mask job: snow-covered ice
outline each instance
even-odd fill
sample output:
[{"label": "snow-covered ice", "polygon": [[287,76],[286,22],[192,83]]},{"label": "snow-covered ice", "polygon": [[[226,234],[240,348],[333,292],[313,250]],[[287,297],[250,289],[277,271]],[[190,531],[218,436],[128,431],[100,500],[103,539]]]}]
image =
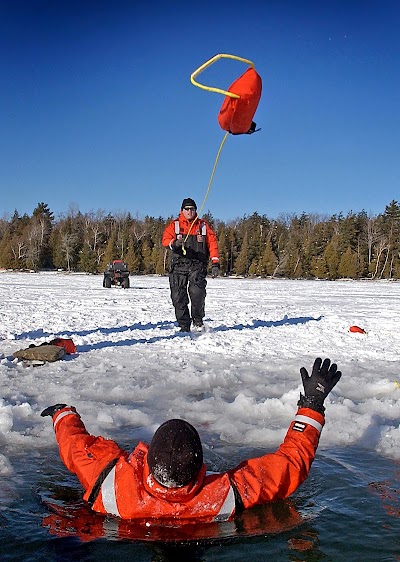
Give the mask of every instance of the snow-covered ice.
[{"label": "snow-covered ice", "polygon": [[[299,367],[310,368],[317,355],[337,362],[344,375],[326,402],[326,424],[321,437],[320,448],[355,446],[371,450],[388,459],[400,459],[400,391],[399,352],[400,284],[395,282],[275,280],[221,278],[208,280],[206,306],[205,331],[183,335],[178,333],[169,293],[168,278],[155,276],[131,276],[131,289],[103,288],[101,276],[43,273],[37,274],[5,272],[0,274],[0,475],[13,474],[12,452],[24,448],[37,451],[55,444],[52,426],[48,418],[40,418],[40,411],[46,406],[60,402],[75,405],[91,433],[115,439],[129,449],[140,439],[148,441],[159,424],[171,417],[185,418],[197,427],[204,443],[206,459],[212,459],[212,443],[217,441],[228,446],[273,449],[279,445],[295,413],[301,386]],[[58,337],[72,338],[78,348],[76,354],[40,367],[28,366],[12,357],[14,351]],[[361,326],[367,334],[348,332],[351,325]]]}]

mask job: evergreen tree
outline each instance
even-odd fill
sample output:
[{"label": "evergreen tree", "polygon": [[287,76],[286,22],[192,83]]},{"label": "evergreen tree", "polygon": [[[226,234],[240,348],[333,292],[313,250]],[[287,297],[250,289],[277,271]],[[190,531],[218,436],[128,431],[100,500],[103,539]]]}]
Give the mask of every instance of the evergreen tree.
[{"label": "evergreen tree", "polygon": [[3,236],[0,242],[0,267],[8,269],[15,269],[19,268],[18,261],[12,251],[12,245],[11,236],[10,232],[6,232]]},{"label": "evergreen tree", "polygon": [[335,234],[327,245],[325,250],[323,256],[325,260],[328,271],[328,279],[338,279],[338,269],[341,257],[339,250],[339,236]]},{"label": "evergreen tree", "polygon": [[248,273],[250,276],[259,275],[259,263],[257,259],[255,257],[251,263],[248,270]]},{"label": "evergreen tree", "polygon": [[35,243],[37,254],[37,267],[41,268],[46,267],[53,267],[52,258],[49,243],[53,224],[54,216],[49,207],[46,203],[40,202],[34,210],[32,216],[32,231],[36,233],[37,237]]},{"label": "evergreen tree", "polygon": [[353,251],[349,245],[346,250],[342,255],[337,269],[338,275],[343,278],[350,278],[357,279],[357,269],[358,263],[357,256],[356,252]]},{"label": "evergreen tree", "polygon": [[[333,215],[329,218],[318,215],[280,215],[275,221],[255,213],[225,223],[212,217],[210,212],[204,215],[217,234],[220,253],[221,273],[229,274],[298,277],[312,277],[334,279],[342,276],[358,278],[369,274],[371,278],[400,278],[400,205],[393,199],[386,207],[384,212],[376,217],[369,216],[364,212]],[[105,215],[103,211],[82,215],[75,207],[70,207],[68,213],[55,220],[47,204],[42,202],[37,205],[31,217],[25,214],[21,217],[16,209],[10,219],[0,219],[0,266],[18,269],[54,266],[65,269],[87,271],[103,271],[107,263],[115,259],[124,259],[133,273],[163,273],[169,269],[170,252],[165,252],[160,243],[164,228],[172,220],[147,216],[143,219],[133,218],[127,213]]]},{"label": "evergreen tree", "polygon": [[323,255],[313,257],[311,261],[311,267],[310,271],[312,276],[318,279],[327,279],[329,276],[329,272],[324,253]]},{"label": "evergreen tree", "polygon": [[302,276],[303,272],[303,262],[304,258],[302,244],[302,232],[305,219],[303,215],[300,219],[295,214],[290,218],[290,223],[288,231],[288,238],[284,249],[285,259],[284,263],[282,265],[282,271],[283,275],[289,278],[297,278]]},{"label": "evergreen tree", "polygon": [[227,253],[226,274],[229,275],[234,272],[235,262],[238,255],[238,248],[239,244],[237,238],[236,224],[232,223],[226,227],[226,239]]},{"label": "evergreen tree", "polygon": [[153,253],[152,251],[153,249],[149,241],[150,240],[145,240],[143,244],[142,254],[143,256],[143,273],[146,274],[151,274],[155,272],[155,264],[153,260]]},{"label": "evergreen tree", "polygon": [[164,273],[164,248],[160,245],[162,244],[155,244],[153,248],[153,255],[152,257],[154,265],[154,272],[159,275],[163,275]]},{"label": "evergreen tree", "polygon": [[106,245],[104,254],[102,258],[101,267],[103,271],[106,269],[108,264],[117,259],[121,259],[118,254],[118,249],[115,234],[116,233],[112,232],[111,236],[108,240]]},{"label": "evergreen tree", "polygon": [[207,212],[203,214],[200,218],[204,219],[210,226],[215,232],[215,221],[213,216],[209,209]]},{"label": "evergreen tree", "polygon": [[227,272],[228,267],[229,255],[229,251],[227,237],[227,233],[226,228],[224,224],[220,223],[218,229],[217,233],[218,245],[220,262],[220,270],[222,276]]},{"label": "evergreen tree", "polygon": [[126,261],[128,265],[129,271],[133,274],[138,274],[142,271],[143,267],[142,263],[143,261],[141,251],[141,243],[136,240],[132,238],[130,240],[126,257]]},{"label": "evergreen tree", "polygon": [[394,265],[398,258],[400,251],[400,207],[397,201],[392,200],[390,204],[386,206],[383,218],[383,223],[384,233],[388,242],[388,250],[386,254],[385,260],[379,277],[392,278],[394,273]]},{"label": "evergreen tree", "polygon": [[272,248],[271,238],[268,238],[266,242],[265,242],[263,254],[261,256],[258,267],[258,271],[259,275],[266,276],[273,276],[275,272],[278,262],[277,258]]},{"label": "evergreen tree", "polygon": [[273,251],[277,258],[277,265],[274,272],[273,271],[273,276],[283,276],[286,266],[288,260],[288,256],[286,252],[286,246],[289,238],[288,227],[287,219],[281,215],[278,219],[273,222],[271,230],[271,243]]},{"label": "evergreen tree", "polygon": [[78,267],[79,271],[83,272],[92,273],[98,273],[97,257],[95,253],[92,249],[88,244],[84,244],[83,248],[80,253]]},{"label": "evergreen tree", "polygon": [[247,231],[244,236],[240,251],[234,264],[234,270],[237,275],[245,276],[248,272],[249,266],[249,259],[248,255],[249,251],[249,243]]}]

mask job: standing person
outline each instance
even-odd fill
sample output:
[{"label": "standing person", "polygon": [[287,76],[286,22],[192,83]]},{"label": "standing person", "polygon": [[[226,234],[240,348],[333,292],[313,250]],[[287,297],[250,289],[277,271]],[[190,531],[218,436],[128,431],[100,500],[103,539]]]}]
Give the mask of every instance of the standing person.
[{"label": "standing person", "polygon": [[[190,198],[185,198],[182,203],[179,217],[171,222],[165,229],[162,239],[162,245],[172,251],[171,265],[169,275],[171,297],[175,310],[175,315],[182,332],[190,332],[191,321],[195,327],[202,327],[205,314],[206,280],[208,260],[212,260],[212,277],[219,276],[219,253],[216,235],[207,222],[197,216],[197,206],[194,200]],[[191,315],[189,311],[189,297],[191,302]]]},{"label": "standing person", "polygon": [[307,477],[314,459],[325,419],[324,400],[340,379],[342,374],[330,360],[318,358],[314,361],[311,376],[303,366],[300,370],[304,391],[300,396],[297,413],[290,425],[285,438],[277,451],[243,461],[236,467],[221,473],[207,473],[203,458],[202,444],[197,430],[187,421],[180,419],[167,420],[157,429],[149,445],[140,442],[130,454],[124,450],[114,441],[90,435],[75,408],[64,404],[55,404],[42,411],[41,416],[51,416],[61,458],[68,469],[77,476],[85,490],[83,497],[95,512],[118,516],[122,519],[142,519],[173,520],[174,524],[187,521],[210,522],[232,520],[237,513],[244,509],[289,497]]}]

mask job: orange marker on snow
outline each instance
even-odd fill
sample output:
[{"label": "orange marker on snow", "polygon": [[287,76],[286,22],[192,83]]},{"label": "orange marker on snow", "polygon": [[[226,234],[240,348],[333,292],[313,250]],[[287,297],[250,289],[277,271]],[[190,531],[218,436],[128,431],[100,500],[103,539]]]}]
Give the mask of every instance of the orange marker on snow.
[{"label": "orange marker on snow", "polygon": [[356,333],[366,334],[365,330],[364,330],[358,326],[354,325],[349,328],[350,333],[351,332]]}]

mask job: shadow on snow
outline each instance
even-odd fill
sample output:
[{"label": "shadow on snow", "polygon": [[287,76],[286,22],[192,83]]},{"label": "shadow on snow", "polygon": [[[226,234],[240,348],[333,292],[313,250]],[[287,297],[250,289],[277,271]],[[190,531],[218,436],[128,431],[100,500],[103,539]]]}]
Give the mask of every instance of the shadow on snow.
[{"label": "shadow on snow", "polygon": [[[316,318],[312,317],[303,317],[289,318],[286,314],[281,320],[273,321],[255,320],[246,324],[237,324],[232,326],[226,325],[222,325],[209,329],[205,332],[190,332],[189,334],[175,333],[167,335],[154,336],[147,338],[133,338],[116,341],[107,340],[93,344],[83,345],[77,345],[77,353],[82,353],[91,351],[95,349],[102,349],[108,347],[117,347],[130,346],[138,344],[150,344],[159,342],[163,340],[170,340],[177,337],[196,337],[207,334],[230,331],[254,330],[260,328],[266,328],[277,327],[287,325],[301,325],[313,321],[320,321],[323,317],[322,315]],[[86,336],[97,333],[108,335],[137,330],[144,331],[157,329],[162,330],[170,330],[176,323],[172,321],[162,321],[158,323],[148,323],[144,324],[140,323],[109,328],[97,328],[89,330],[78,331],[62,331],[59,337]],[[41,338],[54,336],[54,332],[48,332],[41,329],[38,330],[22,333],[15,337],[16,340]],[[63,358],[67,360],[72,360],[74,355]]]},{"label": "shadow on snow", "polygon": [[[107,347],[114,347],[129,346],[139,344],[149,344],[156,343],[163,340],[170,340],[177,337],[197,337],[206,334],[229,331],[253,330],[259,328],[268,328],[289,325],[305,324],[311,321],[319,321],[324,317],[320,316],[318,318],[310,317],[289,318],[285,315],[281,320],[275,321],[271,321],[255,320],[251,323],[247,324],[239,324],[232,326],[223,325],[210,329],[205,332],[191,332],[188,334],[176,333],[163,336],[155,336],[148,338],[136,338],[121,340],[116,342],[110,340],[88,345],[77,346],[77,351],[81,353],[91,351],[95,349],[101,349]],[[166,329],[171,328],[171,322],[164,321],[160,324],[137,325],[136,329],[140,329],[144,330],[157,328]],[[119,329],[110,329],[107,333],[117,332],[122,331]],[[129,330],[135,329],[133,325]]]}]

